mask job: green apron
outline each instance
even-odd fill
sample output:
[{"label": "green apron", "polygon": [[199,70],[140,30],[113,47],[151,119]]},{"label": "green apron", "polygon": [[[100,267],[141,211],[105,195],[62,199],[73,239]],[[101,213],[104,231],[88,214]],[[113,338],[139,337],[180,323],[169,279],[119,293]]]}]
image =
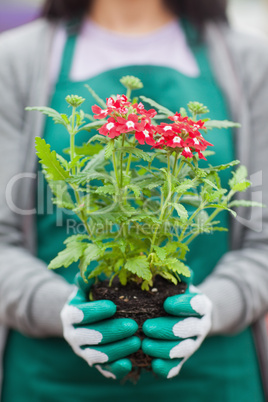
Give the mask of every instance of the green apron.
[{"label": "green apron", "polygon": [[[136,386],[128,382],[124,384],[105,378],[95,369],[90,367],[79,357],[75,355],[65,340],[56,338],[44,339],[31,339],[15,331],[10,331],[5,354],[4,369],[3,402],[89,402],[147,401],[220,402],[260,402],[264,400],[258,365],[251,331],[249,328],[234,336],[217,336],[207,338],[199,349],[184,365],[179,376],[169,380],[157,378],[151,373],[144,372]],[[52,107],[64,113],[70,113],[64,99],[69,94],[77,94],[86,98],[83,108],[90,113],[91,107],[95,103],[85,87],[86,82],[103,98],[124,92],[119,80],[123,75],[133,75],[139,77],[144,84],[144,89],[134,92],[154,99],[175,112],[192,100],[204,103],[210,110],[212,118],[222,120],[229,118],[229,112],[224,98],[215,80],[209,64],[206,48],[200,43],[193,45],[189,34],[188,38],[202,74],[196,78],[190,78],[171,68],[149,65],[124,67],[105,72],[84,82],[71,82],[69,75],[77,36],[73,35],[67,41],[63,57],[61,72],[51,102]],[[37,216],[38,257],[47,263],[63,248],[63,242],[67,235],[73,234],[75,224],[74,217],[58,211],[49,202],[45,202],[44,214]],[[204,234],[199,236],[192,245],[188,263],[195,272],[195,284],[197,285],[212,272],[219,259],[229,250],[229,234],[225,232],[218,232],[212,235]],[[209,157],[208,162],[212,164],[227,163],[234,158],[234,152],[232,132],[213,130],[205,138],[214,144],[215,155]],[[44,135],[46,140],[57,153],[63,155],[62,149],[69,147],[69,136],[61,126],[55,126],[51,120],[47,120]],[[75,264],[68,269],[61,269],[54,271],[72,284],[78,266]],[[84,132],[77,135],[77,141],[81,144],[87,141],[92,134]],[[228,213],[222,212],[220,216],[222,226],[229,227]],[[223,186],[226,186],[231,173],[227,169],[221,176]],[[46,184],[40,182],[46,200],[51,200]],[[78,231],[82,228],[77,226]]]}]

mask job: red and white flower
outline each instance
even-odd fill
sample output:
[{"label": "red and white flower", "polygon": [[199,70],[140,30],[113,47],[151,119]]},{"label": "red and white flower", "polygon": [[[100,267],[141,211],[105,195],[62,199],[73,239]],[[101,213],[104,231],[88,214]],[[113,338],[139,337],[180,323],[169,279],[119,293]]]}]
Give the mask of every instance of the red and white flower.
[{"label": "red and white flower", "polygon": [[120,136],[121,133],[118,130],[118,124],[114,118],[112,117],[107,119],[109,120],[99,129],[99,133],[110,138],[114,138]]}]

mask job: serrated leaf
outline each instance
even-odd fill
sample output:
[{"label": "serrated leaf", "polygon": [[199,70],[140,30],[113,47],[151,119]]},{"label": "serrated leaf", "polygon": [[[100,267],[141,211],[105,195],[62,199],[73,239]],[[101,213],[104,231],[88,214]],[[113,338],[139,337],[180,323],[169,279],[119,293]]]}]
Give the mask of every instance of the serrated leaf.
[{"label": "serrated leaf", "polygon": [[252,201],[244,200],[234,200],[228,204],[228,207],[265,207],[265,205],[261,203]]},{"label": "serrated leaf", "polygon": [[185,192],[190,189],[196,186],[196,182],[193,181],[195,180],[191,180],[187,179],[183,181],[180,185],[175,188],[175,192],[176,192],[180,194]]},{"label": "serrated leaf", "polygon": [[234,160],[229,163],[216,166],[210,166],[209,168],[205,169],[208,173],[214,172],[221,171],[234,166],[239,164],[241,162],[238,160]]},{"label": "serrated leaf", "polygon": [[138,185],[130,184],[126,187],[130,190],[132,190],[136,198],[139,198],[141,194],[141,190],[139,186]]},{"label": "serrated leaf", "polygon": [[113,182],[113,178],[107,174],[102,173],[98,172],[94,172],[88,171],[90,172],[84,172],[80,173],[75,176],[68,179],[66,180],[69,182],[73,184],[80,185],[84,185],[88,182],[92,180],[96,179],[100,180]]},{"label": "serrated leaf", "polygon": [[87,144],[90,144],[91,142],[98,141],[102,143],[103,143],[107,144],[110,140],[109,138],[99,134],[97,134],[95,135],[88,140]]},{"label": "serrated leaf", "polygon": [[76,242],[71,242],[67,243],[66,248],[62,251],[58,253],[57,257],[56,257],[52,260],[48,266],[49,269],[56,269],[61,267],[65,267],[65,268],[69,267],[72,263],[77,262],[83,254],[85,248],[86,248],[87,244],[85,243],[74,241]]},{"label": "serrated leaf", "polygon": [[187,112],[185,108],[183,107],[180,108],[180,113],[182,117],[187,117]]},{"label": "serrated leaf", "polygon": [[75,208],[75,204],[74,204],[70,194],[69,193],[67,184],[63,181],[56,181],[48,180],[49,187],[50,187],[52,192],[55,197],[55,199],[53,199],[54,204],[55,204],[59,207],[69,209],[71,210]]},{"label": "serrated leaf", "polygon": [[171,111],[165,107],[159,104],[153,100],[144,96],[140,96],[140,99],[155,108],[161,113],[162,113],[167,116],[173,116],[174,114],[175,113]]},{"label": "serrated leaf", "polygon": [[102,194],[107,194],[114,195],[116,191],[116,188],[111,184],[107,185],[106,185],[98,187],[95,191],[95,193]]},{"label": "serrated leaf", "polygon": [[174,203],[168,203],[168,205],[173,206],[177,212],[182,221],[186,221],[188,218],[188,213],[186,209],[182,204]]},{"label": "serrated leaf", "polygon": [[246,180],[233,186],[232,190],[236,192],[242,192],[246,190],[247,188],[251,186],[251,182]]},{"label": "serrated leaf", "polygon": [[203,182],[207,184],[211,187],[217,190],[218,190],[218,188],[215,183],[214,183],[210,180],[206,178],[203,178],[202,181]]},{"label": "serrated leaf", "polygon": [[67,238],[64,242],[64,244],[67,244],[73,242],[82,242],[84,240],[89,240],[89,235],[87,234],[80,234],[76,235],[73,235]]},{"label": "serrated leaf", "polygon": [[78,155],[88,156],[92,156],[99,153],[103,148],[103,146],[102,145],[97,143],[97,144],[84,143],[81,147],[76,146],[75,149],[75,153]]},{"label": "serrated leaf", "polygon": [[125,269],[136,275],[141,278],[148,281],[152,278],[152,274],[149,268],[149,263],[147,260],[146,256],[139,256],[137,257],[129,258],[125,265]]},{"label": "serrated leaf", "polygon": [[111,156],[113,152],[114,148],[114,141],[112,140],[110,140],[105,148],[105,159],[109,159]]},{"label": "serrated leaf", "polygon": [[82,255],[80,258],[79,268],[82,276],[84,276],[84,274],[86,271],[88,266],[92,261],[97,260],[103,255],[103,250],[102,252],[101,248],[94,244],[93,243],[87,244],[83,243],[87,246],[85,247],[84,247]]},{"label": "serrated leaf", "polygon": [[85,168],[84,167],[84,172],[87,171],[89,172],[90,171],[96,170],[99,166],[103,167],[105,158],[105,149],[103,149],[97,154],[93,155],[89,162],[87,164]]},{"label": "serrated leaf", "polygon": [[79,128],[78,132],[84,131],[88,131],[89,132],[93,130],[96,130],[102,127],[108,121],[104,120],[98,120],[100,121],[95,121],[87,124]]},{"label": "serrated leaf", "polygon": [[212,191],[205,193],[205,197],[204,197],[207,202],[212,202],[218,199],[222,199],[220,198],[225,194],[227,190],[225,189],[219,189],[221,190]]},{"label": "serrated leaf", "polygon": [[48,179],[57,181],[58,180],[64,180],[69,177],[69,173],[62,167],[58,159],[55,151],[50,151],[50,146],[45,140],[40,138],[41,137],[36,137],[35,141],[37,154],[40,160],[39,162],[42,164],[43,168]]},{"label": "serrated leaf", "polygon": [[232,172],[233,177],[230,179],[228,183],[232,189],[237,184],[242,182],[246,180],[248,174],[247,169],[244,165],[242,165],[238,167],[235,172]]},{"label": "serrated leaf", "polygon": [[159,275],[165,279],[171,282],[175,285],[179,284],[178,283],[178,281],[176,277],[169,272],[165,271],[167,272],[159,272],[158,275]]},{"label": "serrated leaf", "polygon": [[224,232],[228,232],[229,230],[227,228],[214,226],[210,229],[214,232],[215,231]]},{"label": "serrated leaf", "polygon": [[124,269],[121,269],[118,275],[119,280],[122,285],[125,286],[127,283],[128,276],[128,272],[123,268]]},{"label": "serrated leaf", "polygon": [[191,274],[189,269],[182,261],[178,260],[175,258],[171,258],[167,260],[166,264],[171,271],[179,275],[183,275],[186,277],[190,277]]},{"label": "serrated leaf", "polygon": [[232,122],[227,120],[221,120],[223,121],[215,120],[210,120],[205,123],[206,129],[211,129],[215,128],[220,129],[225,129],[237,127],[241,127],[241,124]]},{"label": "serrated leaf", "polygon": [[157,246],[154,246],[153,248],[155,251],[158,258],[162,261],[166,258],[167,253],[165,249],[165,248]]},{"label": "serrated leaf", "polygon": [[102,107],[100,108],[106,109],[107,107],[106,103],[101,99],[91,87],[87,84],[85,86],[88,90],[97,103]]},{"label": "serrated leaf", "polygon": [[121,147],[123,148],[119,148],[115,151],[119,151],[121,154],[122,152],[125,153],[133,154],[136,156],[140,159],[142,159],[145,161],[150,162],[151,160],[151,156],[147,153],[141,150],[141,149],[130,147]]},{"label": "serrated leaf", "polygon": [[68,161],[60,155],[58,154],[56,154],[57,159],[59,160],[64,169],[68,171],[70,170],[69,167]]},{"label": "serrated leaf", "polygon": [[65,118],[61,117],[63,116],[55,110],[51,108],[47,107],[27,107],[26,110],[29,111],[38,111],[45,115],[46,115],[52,118],[55,124],[60,124],[66,127],[67,127],[67,124]]}]

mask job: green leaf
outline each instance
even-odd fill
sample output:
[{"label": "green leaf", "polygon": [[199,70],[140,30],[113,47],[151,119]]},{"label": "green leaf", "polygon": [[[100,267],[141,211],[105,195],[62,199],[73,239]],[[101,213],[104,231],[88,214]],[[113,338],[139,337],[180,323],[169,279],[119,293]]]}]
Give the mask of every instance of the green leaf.
[{"label": "green leaf", "polygon": [[180,108],[180,113],[182,117],[187,117],[187,112],[185,108],[183,107]]},{"label": "green leaf", "polygon": [[55,124],[60,124],[66,127],[67,129],[67,124],[65,118],[61,117],[63,116],[55,110],[51,108],[47,107],[28,107],[24,110],[31,111],[38,111],[45,115],[46,115],[52,118]]},{"label": "green leaf", "polygon": [[220,120],[210,120],[205,123],[206,130],[207,129],[211,129],[215,128],[220,129],[225,129],[237,127],[241,127],[242,126],[238,123],[236,123],[226,120],[218,121]]},{"label": "green leaf", "polygon": [[114,195],[116,191],[116,190],[115,186],[114,186],[110,184],[102,186],[101,186],[96,189],[95,192],[99,194],[107,194]]},{"label": "green leaf", "polygon": [[250,187],[252,183],[249,181],[246,180],[233,186],[232,190],[236,192],[241,192],[245,191],[248,187]]},{"label": "green leaf", "polygon": [[242,192],[246,190],[251,184],[251,182],[247,180],[246,179],[248,174],[246,166],[240,165],[235,172],[232,172],[233,176],[228,182],[233,192]]},{"label": "green leaf", "polygon": [[123,268],[124,269],[121,269],[118,275],[119,280],[122,285],[125,286],[127,283],[128,276],[128,272]]},{"label": "green leaf", "polygon": [[159,275],[165,279],[171,282],[175,285],[179,284],[178,283],[178,281],[176,277],[169,272],[161,271],[163,272],[159,272],[158,275]]},{"label": "green leaf", "polygon": [[78,155],[88,156],[92,156],[99,153],[103,148],[104,147],[100,144],[93,144],[85,143],[80,147],[76,146],[75,149],[75,153]]},{"label": "green leaf", "polygon": [[136,198],[139,198],[141,194],[141,190],[139,186],[138,185],[130,184],[126,187],[130,190],[132,190]]},{"label": "green leaf", "polygon": [[123,148],[119,148],[115,151],[119,151],[121,154],[122,152],[125,153],[133,154],[136,156],[140,159],[142,159],[145,161],[150,162],[151,160],[151,156],[147,153],[141,150],[141,149],[130,147],[121,147]]},{"label": "green leaf", "polygon": [[265,207],[265,205],[261,203],[252,201],[244,200],[234,200],[228,204],[228,207]]},{"label": "green leaf", "polygon": [[55,197],[55,199],[53,199],[54,205],[55,203],[58,207],[63,208],[69,209],[71,210],[75,208],[75,204],[74,204],[70,194],[69,193],[67,184],[63,181],[55,181],[49,180],[48,183],[51,189],[51,190]]},{"label": "green leaf", "polygon": [[233,177],[229,180],[229,184],[232,189],[237,184],[242,182],[246,179],[248,174],[247,169],[244,165],[242,165],[238,167],[235,172],[232,172]]},{"label": "green leaf", "polygon": [[171,258],[169,259],[168,259],[166,264],[170,270],[180,275],[181,274],[187,277],[190,277],[191,274],[190,273],[189,267],[185,265],[182,261],[178,260],[175,258]]},{"label": "green leaf", "polygon": [[149,268],[149,263],[146,256],[139,256],[137,257],[129,258],[125,265],[125,269],[136,275],[141,278],[148,281],[152,278],[152,274]]},{"label": "green leaf", "polygon": [[73,242],[82,242],[84,240],[89,240],[89,235],[87,234],[80,234],[76,235],[73,235],[67,238],[64,242],[64,244],[67,244]]},{"label": "green leaf", "polygon": [[43,168],[48,179],[57,181],[58,180],[64,180],[69,177],[69,173],[66,171],[64,169],[57,158],[56,151],[50,151],[50,146],[45,140],[40,138],[41,137],[36,137],[35,141],[37,154],[40,160],[39,162],[42,164]]},{"label": "green leaf", "polygon": [[144,96],[140,96],[140,99],[155,108],[158,109],[159,112],[162,113],[167,116],[173,116],[174,114],[175,113],[171,111],[165,107],[159,104],[153,100]]},{"label": "green leaf", "polygon": [[106,103],[101,99],[91,87],[87,84],[85,86],[88,90],[97,103],[102,107],[100,108],[106,109],[107,107]]},{"label": "green leaf", "polygon": [[94,141],[99,141],[99,142],[107,144],[110,140],[109,138],[99,134],[97,134],[95,135],[88,140],[87,144],[89,144]]},{"label": "green leaf", "polygon": [[174,203],[168,203],[168,205],[173,206],[182,220],[185,221],[187,221],[188,217],[188,213],[186,209],[182,204]]},{"label": "green leaf", "polygon": [[211,187],[217,190],[218,190],[218,188],[215,183],[214,183],[210,180],[206,178],[202,178],[202,182],[206,183],[207,184]]},{"label": "green leaf", "polygon": [[93,155],[89,162],[87,164],[85,168],[84,167],[84,172],[90,172],[95,170],[100,167],[102,167],[104,166],[105,156],[105,149],[103,149],[97,154]]},{"label": "green leaf", "polygon": [[162,261],[166,258],[167,253],[164,247],[155,246],[153,247],[156,252],[157,257]]},{"label": "green leaf", "polygon": [[95,130],[102,127],[108,121],[104,120],[97,120],[99,121],[92,122],[85,125],[79,128],[78,132],[82,131],[86,131],[91,132],[89,131]]},{"label": "green leaf", "polygon": [[72,263],[77,262],[79,259],[83,254],[85,248],[86,248],[87,244],[82,242],[72,241],[73,242],[69,242],[64,250],[58,253],[57,257],[56,257],[52,260],[48,266],[49,269],[56,269],[61,267],[65,267],[65,268],[69,267]]},{"label": "green leaf", "polygon": [[185,179],[180,185],[175,188],[175,192],[179,193],[180,194],[184,193],[188,190],[195,187],[197,185],[196,181],[188,179]]},{"label": "green leaf", "polygon": [[225,189],[221,189],[219,190],[206,192],[204,197],[207,202],[212,202],[218,199],[221,199],[224,194],[225,194],[227,190]]},{"label": "green leaf", "polygon": [[109,181],[113,183],[113,179],[110,175],[103,173],[92,171],[88,171],[90,172],[85,171],[85,172],[80,173],[68,179],[67,181],[73,184],[80,185],[84,185],[90,181],[95,179],[103,181]]},{"label": "green leaf", "polygon": [[114,148],[114,141],[112,140],[110,140],[107,145],[105,149],[105,159],[109,159],[111,156],[113,152]]},{"label": "green leaf", "polygon": [[224,170],[231,167],[239,164],[241,162],[238,160],[234,160],[229,163],[216,166],[211,166],[208,168],[204,170],[208,172],[208,173],[220,171]]},{"label": "green leaf", "polygon": [[83,253],[80,259],[79,268],[82,276],[83,276],[87,269],[89,264],[92,262],[90,261],[98,260],[103,254],[103,252],[101,248],[96,245],[92,243],[88,244],[84,244],[87,246],[83,249]]}]

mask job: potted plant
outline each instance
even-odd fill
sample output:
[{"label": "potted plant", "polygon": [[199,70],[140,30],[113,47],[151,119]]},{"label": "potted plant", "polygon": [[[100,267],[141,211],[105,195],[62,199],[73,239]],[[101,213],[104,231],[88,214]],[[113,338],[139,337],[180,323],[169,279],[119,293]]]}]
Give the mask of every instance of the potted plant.
[{"label": "potted plant", "polygon": [[[59,207],[72,211],[82,222],[86,233],[67,237],[65,247],[49,264],[50,269],[69,266],[78,261],[81,274],[85,281],[95,277],[96,283],[88,299],[112,299],[117,306],[117,316],[133,317],[141,325],[148,318],[165,314],[162,305],[167,296],[185,291],[185,284],[181,282],[181,276],[189,278],[190,272],[186,262],[190,244],[199,234],[227,230],[219,225],[217,217],[222,210],[227,210],[236,215],[232,208],[240,205],[249,206],[254,204],[244,201],[233,201],[234,193],[246,190],[250,185],[245,167],[239,166],[229,182],[230,189],[221,188],[220,171],[237,165],[240,161],[233,161],[225,165],[200,167],[199,161],[208,155],[207,147],[212,145],[205,140],[204,135],[208,129],[233,127],[237,125],[227,121],[214,121],[202,118],[208,111],[204,105],[194,102],[188,103],[188,111],[182,107],[179,113],[175,113],[147,98],[131,99],[132,90],[142,88],[140,80],[134,77],[122,77],[121,82],[127,89],[126,95],[111,96],[104,102],[88,87],[98,104],[93,107],[93,117],[81,110],[83,98],[72,95],[65,98],[71,109],[70,116],[46,107],[27,108],[30,110],[38,110],[54,119],[55,123],[65,127],[70,137],[70,144],[66,158],[56,154],[44,140],[36,137],[36,150],[46,178],[53,194],[53,201]],[[77,148],[75,140],[80,132],[85,130],[90,133],[88,142]],[[133,361],[135,366],[142,367],[149,365],[151,359],[139,353]],[[87,269],[92,261],[98,261],[98,266],[92,270]],[[146,110],[144,103],[149,104],[154,109]],[[149,152],[142,147],[147,144],[150,148]],[[98,280],[104,275],[106,280]],[[191,205],[191,214],[187,208]]]}]

